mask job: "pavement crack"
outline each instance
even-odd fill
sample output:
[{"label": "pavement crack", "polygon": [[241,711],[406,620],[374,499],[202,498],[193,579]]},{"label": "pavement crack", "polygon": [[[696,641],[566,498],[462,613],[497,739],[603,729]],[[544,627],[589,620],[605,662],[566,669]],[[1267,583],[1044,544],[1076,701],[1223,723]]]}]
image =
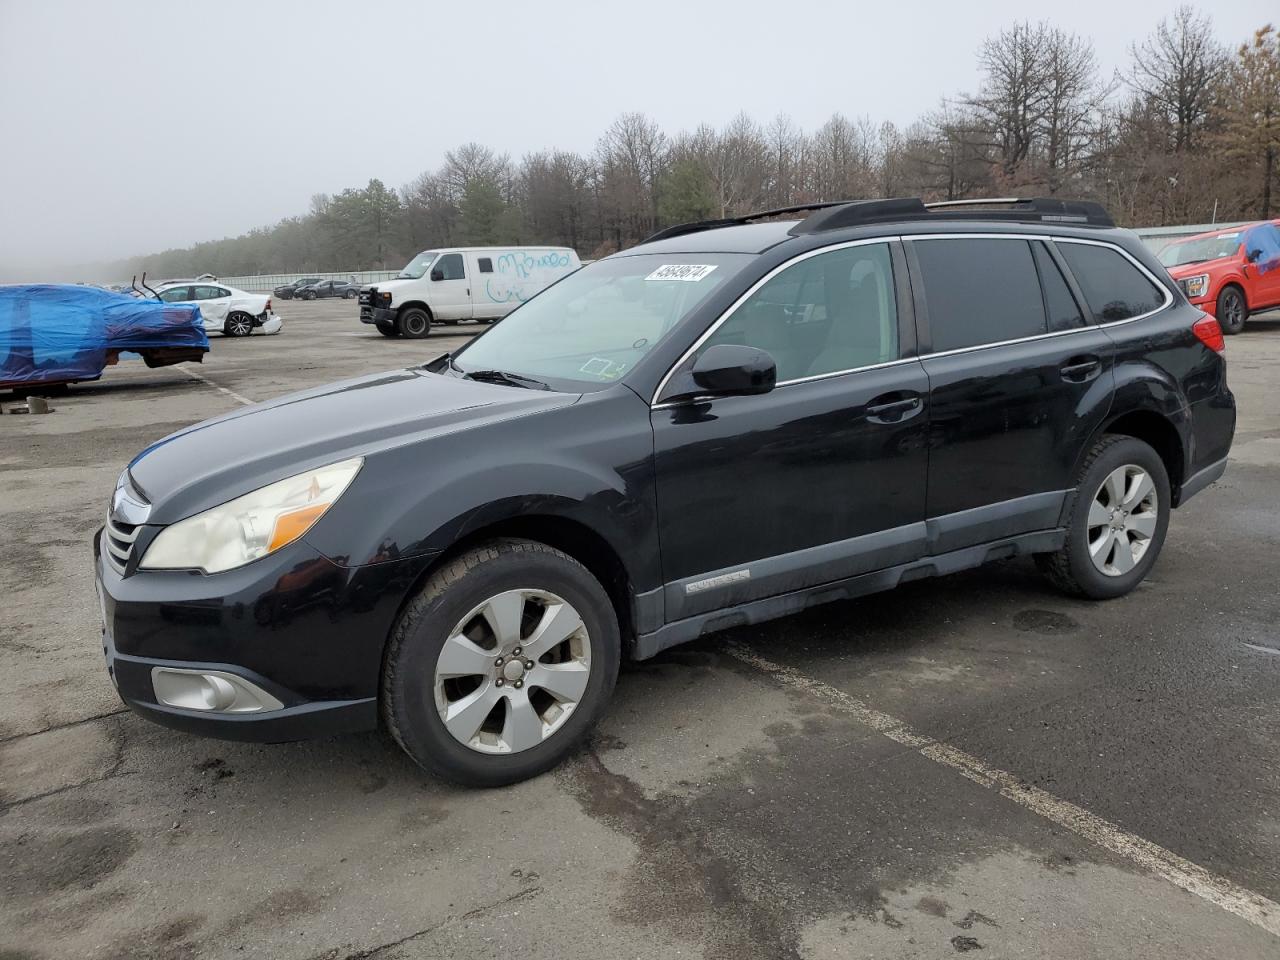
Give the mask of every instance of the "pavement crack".
[{"label": "pavement crack", "polygon": [[122,707],[114,710],[52,725],[39,730],[9,735],[0,737],[0,744],[11,742],[47,733],[67,729],[73,727],[106,719],[129,712],[129,707]]},{"label": "pavement crack", "polygon": [[391,950],[429,935],[458,922],[465,922],[510,904],[532,899],[542,893],[544,888],[538,886],[528,888],[489,904],[474,908],[457,916],[451,915],[434,924],[395,940],[369,948],[344,954],[340,960],[373,960]]}]

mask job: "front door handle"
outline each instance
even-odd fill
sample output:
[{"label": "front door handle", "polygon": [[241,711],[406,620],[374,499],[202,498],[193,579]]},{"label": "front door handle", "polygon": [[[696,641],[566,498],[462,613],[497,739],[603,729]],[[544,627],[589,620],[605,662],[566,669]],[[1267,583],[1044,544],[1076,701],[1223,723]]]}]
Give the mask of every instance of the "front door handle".
[{"label": "front door handle", "polygon": [[1081,383],[1090,381],[1097,377],[1102,369],[1102,363],[1099,357],[1091,355],[1083,355],[1070,358],[1060,369],[1060,373],[1063,380]]},{"label": "front door handle", "polygon": [[869,421],[879,423],[899,423],[914,416],[923,410],[923,401],[919,394],[909,391],[896,391],[873,398],[865,408],[866,417]]}]

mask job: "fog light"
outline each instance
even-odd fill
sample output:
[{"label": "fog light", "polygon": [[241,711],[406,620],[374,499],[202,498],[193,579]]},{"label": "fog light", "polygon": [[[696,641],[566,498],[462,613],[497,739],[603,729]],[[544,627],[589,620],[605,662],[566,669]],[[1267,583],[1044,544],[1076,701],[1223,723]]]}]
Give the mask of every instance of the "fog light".
[{"label": "fog light", "polygon": [[153,688],[157,702],[177,708],[207,712],[242,714],[279,710],[283,708],[283,703],[271,694],[241,677],[222,671],[198,670],[164,667],[153,667],[152,672]]}]

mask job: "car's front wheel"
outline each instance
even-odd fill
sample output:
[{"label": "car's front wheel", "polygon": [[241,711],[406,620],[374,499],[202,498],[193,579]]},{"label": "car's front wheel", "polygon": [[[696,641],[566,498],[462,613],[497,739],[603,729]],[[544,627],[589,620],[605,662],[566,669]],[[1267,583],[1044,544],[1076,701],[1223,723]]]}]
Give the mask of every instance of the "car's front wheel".
[{"label": "car's front wheel", "polygon": [[388,338],[395,338],[399,336],[399,332],[394,324],[380,321],[375,324],[379,333]]},{"label": "car's front wheel", "polygon": [[1223,333],[1233,335],[1242,331],[1248,318],[1249,311],[1242,291],[1237,286],[1227,285],[1220,293],[1217,300],[1216,316]]},{"label": "car's front wheel", "polygon": [[401,335],[408,338],[423,338],[429,336],[431,323],[429,313],[424,309],[415,307],[402,310],[399,314],[397,320],[397,325]]},{"label": "car's front wheel", "polygon": [[1106,435],[1091,449],[1082,466],[1063,548],[1053,553],[1037,555],[1037,564],[1053,584],[1068,593],[1095,599],[1111,599],[1132,591],[1145,577],[1155,563],[1165,538],[1172,503],[1168,475],[1163,462],[1152,446],[1129,436]]},{"label": "car's front wheel", "polygon": [[500,786],[543,773],[567,757],[602,715],[615,683],[620,657],[619,629],[614,609],[600,583],[574,559],[544,544],[525,540],[497,540],[466,552],[436,571],[404,610],[388,644],[383,671],[381,707],[386,726],[405,751],[427,771],[470,786]]},{"label": "car's front wheel", "polygon": [[251,335],[253,327],[253,319],[249,314],[241,312],[232,312],[224,323],[224,335],[232,337],[243,337]]}]

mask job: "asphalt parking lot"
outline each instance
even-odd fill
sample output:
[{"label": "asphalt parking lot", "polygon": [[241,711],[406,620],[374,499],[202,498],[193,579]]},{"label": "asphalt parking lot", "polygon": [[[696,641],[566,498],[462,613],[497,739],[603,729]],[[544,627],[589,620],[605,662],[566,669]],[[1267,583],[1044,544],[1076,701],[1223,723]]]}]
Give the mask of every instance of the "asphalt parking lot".
[{"label": "asphalt parking lot", "polygon": [[508,789],[472,792],[427,778],[382,734],[273,746],[213,742],[153,726],[123,709],[103,669],[89,545],[119,470],[141,447],[189,423],[288,391],[432,358],[479,328],[438,328],[428,341],[392,341],[357,323],[351,302],[276,303],[287,324],[279,337],[214,341],[204,364],[153,370],[127,362],[53,400],[53,415],[0,418],[0,693],[0,958],[167,958],[703,957],[707,958],[1146,957],[1262,958],[1280,956],[1280,314],[1254,322],[1227,347],[1240,418],[1231,467],[1221,481],[1177,512],[1155,574],[1131,597],[1099,605],[1053,593],[1027,561],[1013,561],[709,638],[623,670],[609,716],[585,750],[555,773]]}]

